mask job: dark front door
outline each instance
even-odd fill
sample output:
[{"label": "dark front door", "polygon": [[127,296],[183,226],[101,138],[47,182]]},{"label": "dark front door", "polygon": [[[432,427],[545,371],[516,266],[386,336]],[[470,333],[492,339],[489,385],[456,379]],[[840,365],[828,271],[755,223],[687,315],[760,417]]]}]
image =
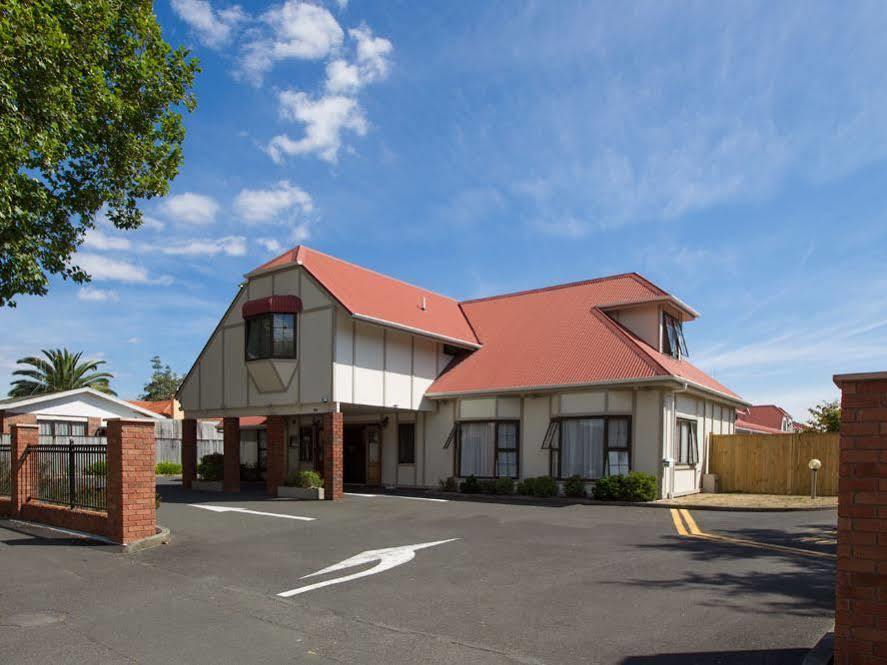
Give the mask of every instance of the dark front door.
[{"label": "dark front door", "polygon": [[364,484],[366,480],[366,446],[363,434],[364,427],[345,427],[343,434],[343,479],[344,483]]}]

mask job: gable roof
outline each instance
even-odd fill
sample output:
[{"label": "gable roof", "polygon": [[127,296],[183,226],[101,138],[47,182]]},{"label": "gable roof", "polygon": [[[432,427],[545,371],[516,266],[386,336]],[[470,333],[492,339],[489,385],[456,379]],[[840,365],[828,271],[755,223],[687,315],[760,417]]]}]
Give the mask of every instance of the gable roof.
[{"label": "gable roof", "polygon": [[155,401],[147,400],[127,400],[128,404],[139,407],[169,418],[173,418],[174,414],[174,399],[168,400],[159,400]]},{"label": "gable roof", "polygon": [[248,274],[250,276],[292,264],[300,265],[316,280],[355,318],[433,337],[462,346],[478,348],[478,341],[457,300],[381,274],[303,246],[298,246],[280,255]]},{"label": "gable roof", "polygon": [[15,409],[55,400],[87,394],[91,395],[127,408],[149,418],[156,419],[162,418],[159,414],[146,408],[111,395],[91,388],[78,388],[73,390],[0,400],[0,410],[16,412]]},{"label": "gable roof", "polygon": [[783,433],[782,426],[783,420],[786,416],[793,421],[792,416],[782,408],[775,405],[770,404],[768,405],[752,405],[747,408],[747,413],[739,413],[735,425],[740,428],[772,433]]},{"label": "gable roof", "polygon": [[462,306],[482,344],[481,348],[451,365],[429,388],[428,396],[574,386],[624,381],[676,379],[739,402],[741,398],[688,362],[662,354],[608,316],[601,308],[617,302],[629,304],[659,300],[666,293],[636,273],[630,273],[553,287],[464,302]]}]

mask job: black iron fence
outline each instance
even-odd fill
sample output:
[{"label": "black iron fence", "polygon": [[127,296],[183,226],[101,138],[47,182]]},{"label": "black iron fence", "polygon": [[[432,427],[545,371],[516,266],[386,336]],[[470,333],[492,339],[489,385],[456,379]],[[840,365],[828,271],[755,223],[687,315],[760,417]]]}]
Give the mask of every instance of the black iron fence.
[{"label": "black iron fence", "polygon": [[66,445],[60,444],[31,445],[27,447],[28,463],[30,470],[31,497],[40,501],[76,508],[83,508],[101,511],[106,511],[107,445],[70,443]]},{"label": "black iron fence", "polygon": [[11,496],[12,472],[11,447],[9,443],[5,443],[0,440],[0,496]]}]

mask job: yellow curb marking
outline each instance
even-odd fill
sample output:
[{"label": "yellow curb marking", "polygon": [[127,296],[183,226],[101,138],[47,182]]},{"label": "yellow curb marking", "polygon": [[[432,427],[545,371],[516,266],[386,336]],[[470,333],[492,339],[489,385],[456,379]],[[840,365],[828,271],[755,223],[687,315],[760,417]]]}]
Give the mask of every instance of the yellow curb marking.
[{"label": "yellow curb marking", "polygon": [[670,509],[675,528],[679,536],[684,536],[757,548],[821,558],[836,559],[836,555],[829,553],[762,542],[703,532],[699,527],[687,509]]}]

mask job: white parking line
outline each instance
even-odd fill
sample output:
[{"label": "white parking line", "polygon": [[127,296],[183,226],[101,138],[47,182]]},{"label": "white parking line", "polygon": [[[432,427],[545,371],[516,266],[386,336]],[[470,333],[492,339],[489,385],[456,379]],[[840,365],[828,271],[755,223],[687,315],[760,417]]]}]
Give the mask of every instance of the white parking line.
[{"label": "white parking line", "polygon": [[417,497],[401,495],[383,494],[355,493],[356,492],[345,492],[344,494],[348,496],[353,496],[367,498],[375,498],[379,497],[390,498],[395,498],[433,502],[447,502],[451,501],[447,499],[424,497]]},{"label": "white parking line", "polygon": [[285,514],[258,511],[237,507],[219,506],[204,504],[187,504],[193,507],[220,513],[231,512],[269,517],[274,517],[302,521],[315,521],[317,518]]}]

